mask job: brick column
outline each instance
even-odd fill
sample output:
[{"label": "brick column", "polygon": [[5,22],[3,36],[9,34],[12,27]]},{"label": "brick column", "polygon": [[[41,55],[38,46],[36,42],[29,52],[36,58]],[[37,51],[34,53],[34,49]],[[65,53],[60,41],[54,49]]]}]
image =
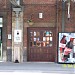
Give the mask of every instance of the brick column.
[{"label": "brick column", "polygon": [[[12,15],[11,11],[12,10],[8,11],[8,15],[7,19],[8,17],[7,27],[7,49],[6,53],[7,57],[7,61],[12,61],[12,37],[11,39],[12,31],[12,23],[11,25],[12,21]],[[9,34],[10,36],[10,38],[8,38]]]}]

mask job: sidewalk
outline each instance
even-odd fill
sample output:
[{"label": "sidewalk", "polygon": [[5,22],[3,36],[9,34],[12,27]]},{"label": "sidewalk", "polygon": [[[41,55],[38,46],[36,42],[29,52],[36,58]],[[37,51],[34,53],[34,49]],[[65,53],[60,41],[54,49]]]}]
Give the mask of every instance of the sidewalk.
[{"label": "sidewalk", "polygon": [[68,66],[65,64],[66,65],[62,64],[64,65],[60,64],[59,64],[51,62],[29,62],[19,63],[5,62],[0,62],[0,72],[29,72],[36,73],[34,72],[41,73],[56,73],[54,74],[58,73],[61,74],[59,73],[64,74],[75,74],[75,70],[74,65],[68,65]]}]

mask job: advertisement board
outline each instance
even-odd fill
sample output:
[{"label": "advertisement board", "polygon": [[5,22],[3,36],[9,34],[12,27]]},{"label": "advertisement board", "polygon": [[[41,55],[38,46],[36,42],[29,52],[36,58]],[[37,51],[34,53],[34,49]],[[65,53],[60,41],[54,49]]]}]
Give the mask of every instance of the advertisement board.
[{"label": "advertisement board", "polygon": [[61,63],[75,63],[75,33],[59,33],[58,38],[59,38],[58,45],[58,62]]}]

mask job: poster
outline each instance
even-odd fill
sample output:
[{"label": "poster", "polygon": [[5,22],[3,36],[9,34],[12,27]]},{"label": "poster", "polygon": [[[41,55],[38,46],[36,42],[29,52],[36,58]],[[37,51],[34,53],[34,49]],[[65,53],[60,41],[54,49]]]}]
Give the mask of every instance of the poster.
[{"label": "poster", "polygon": [[58,46],[58,62],[61,63],[75,63],[75,33],[59,33],[58,39],[59,37]]},{"label": "poster", "polygon": [[22,42],[22,30],[14,30],[14,42]]}]

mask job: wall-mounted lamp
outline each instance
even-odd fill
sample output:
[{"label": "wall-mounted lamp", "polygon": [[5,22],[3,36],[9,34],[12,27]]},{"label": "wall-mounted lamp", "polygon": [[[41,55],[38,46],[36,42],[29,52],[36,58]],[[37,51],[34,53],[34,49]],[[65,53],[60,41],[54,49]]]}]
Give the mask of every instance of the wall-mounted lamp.
[{"label": "wall-mounted lamp", "polygon": [[22,7],[21,4],[21,0],[8,0],[12,3],[11,4],[17,7]]},{"label": "wall-mounted lamp", "polygon": [[20,0],[16,0],[16,2],[19,6],[20,4]]},{"label": "wall-mounted lamp", "polygon": [[69,1],[75,2],[75,0],[63,0],[64,2]]},{"label": "wall-mounted lamp", "polygon": [[43,13],[39,13],[39,18],[43,18]]},{"label": "wall-mounted lamp", "polygon": [[67,14],[68,14],[67,18],[70,19],[70,7],[71,3],[70,5],[71,1],[74,2],[75,2],[75,0],[61,0],[68,3],[67,4],[68,8],[66,9],[68,9]]}]

